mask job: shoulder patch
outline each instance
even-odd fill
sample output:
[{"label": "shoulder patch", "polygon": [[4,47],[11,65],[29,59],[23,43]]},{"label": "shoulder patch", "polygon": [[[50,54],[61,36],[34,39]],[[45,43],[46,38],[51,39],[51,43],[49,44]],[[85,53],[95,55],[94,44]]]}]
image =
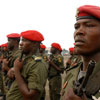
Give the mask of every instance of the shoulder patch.
[{"label": "shoulder patch", "polygon": [[62,59],[61,61],[61,57],[58,57],[58,62],[61,63]]},{"label": "shoulder patch", "polygon": [[42,57],[35,57],[34,60],[38,62],[38,61],[42,61]]}]

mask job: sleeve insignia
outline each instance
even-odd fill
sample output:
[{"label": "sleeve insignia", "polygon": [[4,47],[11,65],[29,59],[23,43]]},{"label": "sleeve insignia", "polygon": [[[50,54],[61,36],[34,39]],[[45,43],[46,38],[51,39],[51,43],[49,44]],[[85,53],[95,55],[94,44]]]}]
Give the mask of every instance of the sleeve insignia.
[{"label": "sleeve insignia", "polygon": [[60,64],[61,62],[61,58],[59,56],[58,61]]}]

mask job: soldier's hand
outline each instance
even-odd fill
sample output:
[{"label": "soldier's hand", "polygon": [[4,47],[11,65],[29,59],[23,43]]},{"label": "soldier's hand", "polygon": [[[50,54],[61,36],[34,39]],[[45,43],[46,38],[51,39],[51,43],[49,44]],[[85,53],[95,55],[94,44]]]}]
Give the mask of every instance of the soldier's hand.
[{"label": "soldier's hand", "polygon": [[48,59],[49,64],[52,64],[54,62],[50,59]]},{"label": "soldier's hand", "polygon": [[4,58],[2,55],[0,58],[0,63],[2,63]]},{"label": "soldier's hand", "polygon": [[64,93],[64,97],[63,100],[88,100],[85,95],[82,97],[82,98],[76,95],[74,94],[76,93],[74,93],[72,88],[69,88],[65,94]]},{"label": "soldier's hand", "polygon": [[11,68],[8,72],[7,74],[9,78],[13,79],[15,76],[14,72],[14,68]]},{"label": "soldier's hand", "polygon": [[3,59],[3,63],[1,63],[5,66],[8,66],[9,62],[9,60],[5,59]]},{"label": "soldier's hand", "polygon": [[9,60],[5,59],[3,59],[2,66],[2,71],[6,71],[4,70],[8,71],[9,70],[8,66],[9,62]]},{"label": "soldier's hand", "polygon": [[21,70],[23,66],[23,58],[21,62],[19,59],[20,58],[17,58],[14,63],[14,70],[16,71],[17,70]]}]

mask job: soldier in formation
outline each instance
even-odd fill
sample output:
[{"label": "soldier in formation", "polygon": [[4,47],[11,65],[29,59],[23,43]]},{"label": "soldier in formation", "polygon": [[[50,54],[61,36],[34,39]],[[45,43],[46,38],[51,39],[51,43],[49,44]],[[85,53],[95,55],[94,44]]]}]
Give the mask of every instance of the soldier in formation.
[{"label": "soldier in formation", "polygon": [[59,53],[61,49],[61,48],[60,44],[56,43],[52,43],[51,46],[51,54],[49,58],[49,70],[48,75],[49,85],[50,99],[51,100],[60,100],[60,93],[62,85],[62,80],[61,73],[63,73],[64,69],[63,58],[61,54]]},{"label": "soldier in formation", "polygon": [[62,94],[62,100],[99,100],[100,98],[100,44],[99,46],[100,42],[100,7],[91,5],[84,5],[79,7],[77,13],[78,11],[76,18],[76,22],[74,26],[75,26],[74,38],[75,42],[75,50],[82,58],[82,62],[71,70],[68,71],[66,77],[66,86],[65,84],[64,90]]}]

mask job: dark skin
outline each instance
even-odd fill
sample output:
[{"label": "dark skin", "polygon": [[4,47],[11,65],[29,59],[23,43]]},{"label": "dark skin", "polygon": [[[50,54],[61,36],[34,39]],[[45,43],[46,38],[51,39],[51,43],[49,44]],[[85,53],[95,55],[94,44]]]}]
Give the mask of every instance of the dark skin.
[{"label": "dark skin", "polygon": [[40,52],[42,55],[45,51],[45,49],[44,48],[40,48]]},{"label": "dark skin", "polygon": [[[59,69],[59,65],[58,67],[52,60],[48,58],[49,64],[53,65],[51,66],[55,68],[58,72],[63,73],[63,71],[60,67]],[[59,54],[59,52],[56,48],[52,47],[51,48],[51,53],[54,54]]]},{"label": "dark skin", "polygon": [[19,45],[19,44],[17,40],[16,39],[8,38],[8,42],[7,45],[9,50],[12,51],[20,46]]},{"label": "dark skin", "polygon": [[[23,66],[23,59],[20,63],[19,59],[20,58],[16,59],[16,61],[14,63],[14,69],[16,81],[17,83],[22,96],[23,96],[24,100],[37,100],[37,97],[39,97],[40,93],[38,90],[33,89],[29,89],[27,85],[22,76],[20,71],[22,70]],[[38,42],[34,42],[24,39],[22,39],[22,41],[20,45],[21,45],[25,55],[32,55],[39,52],[39,43]]]},{"label": "dark skin", "polygon": [[[96,60],[94,61],[99,62],[100,60],[100,21],[93,19],[82,19],[78,20],[75,24],[74,41],[75,39],[75,50],[78,54],[82,56],[83,62],[83,71],[86,71],[88,64],[91,59]],[[69,91],[68,89],[64,96],[64,99],[62,100],[87,100],[86,96],[85,95],[82,97],[81,98],[75,95],[73,91],[73,89],[69,89]]]},{"label": "dark skin", "polygon": [[[13,51],[17,49],[19,45],[18,41],[10,38],[8,38],[8,41],[7,46],[9,51]],[[10,59],[5,58],[3,61],[2,68],[3,71],[7,71],[7,73],[10,69],[8,66]]]}]

